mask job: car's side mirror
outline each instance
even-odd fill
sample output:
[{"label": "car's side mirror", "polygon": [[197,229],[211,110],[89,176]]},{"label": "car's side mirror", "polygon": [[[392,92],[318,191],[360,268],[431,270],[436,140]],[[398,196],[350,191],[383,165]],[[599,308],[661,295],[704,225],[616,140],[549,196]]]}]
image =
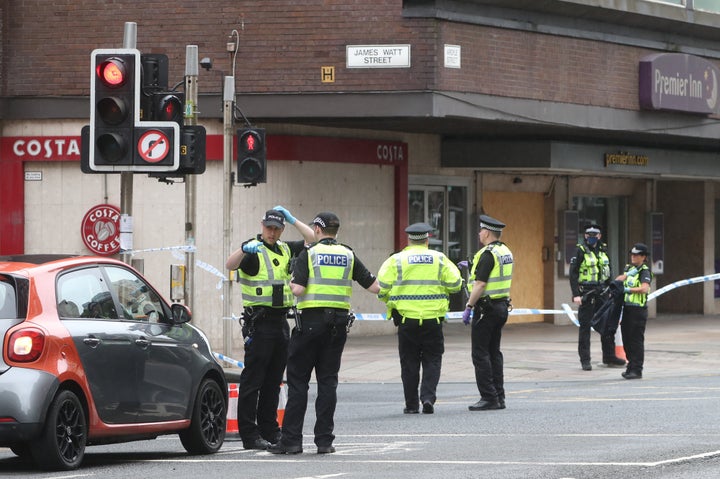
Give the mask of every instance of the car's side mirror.
[{"label": "car's side mirror", "polygon": [[178,303],[174,303],[171,305],[172,319],[173,324],[182,324],[191,321],[192,317],[190,310],[186,305]]}]

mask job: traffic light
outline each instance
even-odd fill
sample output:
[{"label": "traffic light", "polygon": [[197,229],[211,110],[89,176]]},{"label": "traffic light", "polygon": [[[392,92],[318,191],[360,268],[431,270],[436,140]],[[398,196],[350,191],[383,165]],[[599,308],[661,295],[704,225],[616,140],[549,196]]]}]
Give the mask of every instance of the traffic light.
[{"label": "traffic light", "polygon": [[90,170],[94,172],[112,172],[132,169],[134,154],[134,127],[139,118],[140,52],[135,49],[95,49],[91,55],[91,101],[88,164]]},{"label": "traffic light", "polygon": [[265,129],[259,128],[243,128],[237,130],[237,148],[238,160],[237,183],[266,183],[266,154]]},{"label": "traffic light", "polygon": [[141,54],[142,74],[142,92],[141,101],[142,109],[140,117],[140,121],[170,121],[175,122],[182,126],[184,121],[184,92],[168,91],[168,56],[163,54]]},{"label": "traffic light", "polygon": [[201,174],[205,172],[206,158],[206,131],[204,127],[196,125],[192,126],[188,125],[181,128],[180,157],[180,167],[177,172],[179,174]]}]

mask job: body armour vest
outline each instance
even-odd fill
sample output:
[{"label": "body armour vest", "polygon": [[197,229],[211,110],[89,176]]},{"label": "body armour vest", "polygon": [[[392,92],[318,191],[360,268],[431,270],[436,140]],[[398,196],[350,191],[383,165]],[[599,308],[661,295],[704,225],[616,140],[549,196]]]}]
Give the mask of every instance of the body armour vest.
[{"label": "body armour vest", "polygon": [[331,244],[317,243],[308,249],[308,262],[309,272],[308,283],[304,294],[298,297],[298,309],[310,308],[327,307],[349,310],[352,291],[352,276],[354,260],[354,254],[350,249],[340,244]]},{"label": "body armour vest", "polygon": [[493,299],[508,298],[509,296],[512,278],[513,264],[513,257],[509,248],[503,243],[497,242],[486,246],[477,252],[473,259],[473,263],[470,275],[473,280],[468,282],[468,292],[471,292],[478,264],[481,256],[486,250],[492,253],[494,260],[494,265],[489,276],[484,294]]},{"label": "body armour vest", "polygon": [[[280,308],[290,308],[294,302],[294,297],[289,285],[290,281],[289,266],[292,253],[289,247],[286,243],[278,241],[277,245],[283,253],[279,254],[265,247],[260,248],[258,252],[259,270],[255,276],[249,276],[239,269],[239,274],[242,292],[243,306],[262,306]],[[276,293],[275,305],[273,301],[273,291],[280,287],[282,291],[282,297],[278,298]]]}]

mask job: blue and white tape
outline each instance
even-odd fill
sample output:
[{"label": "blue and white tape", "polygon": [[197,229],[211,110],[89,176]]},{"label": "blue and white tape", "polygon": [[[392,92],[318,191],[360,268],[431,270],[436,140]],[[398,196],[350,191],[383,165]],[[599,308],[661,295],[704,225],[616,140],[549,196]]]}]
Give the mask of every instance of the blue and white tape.
[{"label": "blue and white tape", "polygon": [[213,354],[216,358],[229,364],[231,364],[240,368],[244,368],[244,363],[242,362],[226,356],[220,353],[214,352],[213,353]]}]

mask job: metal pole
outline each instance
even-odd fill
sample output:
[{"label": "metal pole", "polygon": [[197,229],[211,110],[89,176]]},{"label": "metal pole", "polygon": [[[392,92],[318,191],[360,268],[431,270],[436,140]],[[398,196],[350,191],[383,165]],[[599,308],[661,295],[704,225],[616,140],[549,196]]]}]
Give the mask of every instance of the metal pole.
[{"label": "metal pole", "polygon": [[[223,157],[224,172],[223,181],[223,261],[231,255],[232,235],[232,185],[233,131],[235,84],[234,76],[226,76],[224,84],[223,107],[224,140]],[[223,318],[230,318],[232,310],[231,281],[226,280],[223,286]],[[232,348],[232,341],[229,321],[223,320],[224,353],[230,355]]]},{"label": "metal pole", "polygon": [[[132,209],[133,197],[133,172],[125,171],[121,173],[121,221],[120,240],[121,246],[121,260],[127,264],[131,264],[132,255],[125,251],[133,249],[132,235],[133,235]],[[136,48],[137,42],[137,24],[134,22],[126,22],[124,25],[124,31],[123,48]]]},{"label": "metal pole", "polygon": [[[198,80],[198,47],[194,45],[186,45],[185,87],[186,101],[185,107],[184,124],[191,126],[197,124]],[[196,194],[197,184],[195,175],[189,174],[185,176],[185,245],[191,247],[196,245],[195,234],[195,229],[197,202]],[[185,256],[186,260],[185,297],[185,304],[192,309],[194,301],[195,250],[187,250]]]}]

